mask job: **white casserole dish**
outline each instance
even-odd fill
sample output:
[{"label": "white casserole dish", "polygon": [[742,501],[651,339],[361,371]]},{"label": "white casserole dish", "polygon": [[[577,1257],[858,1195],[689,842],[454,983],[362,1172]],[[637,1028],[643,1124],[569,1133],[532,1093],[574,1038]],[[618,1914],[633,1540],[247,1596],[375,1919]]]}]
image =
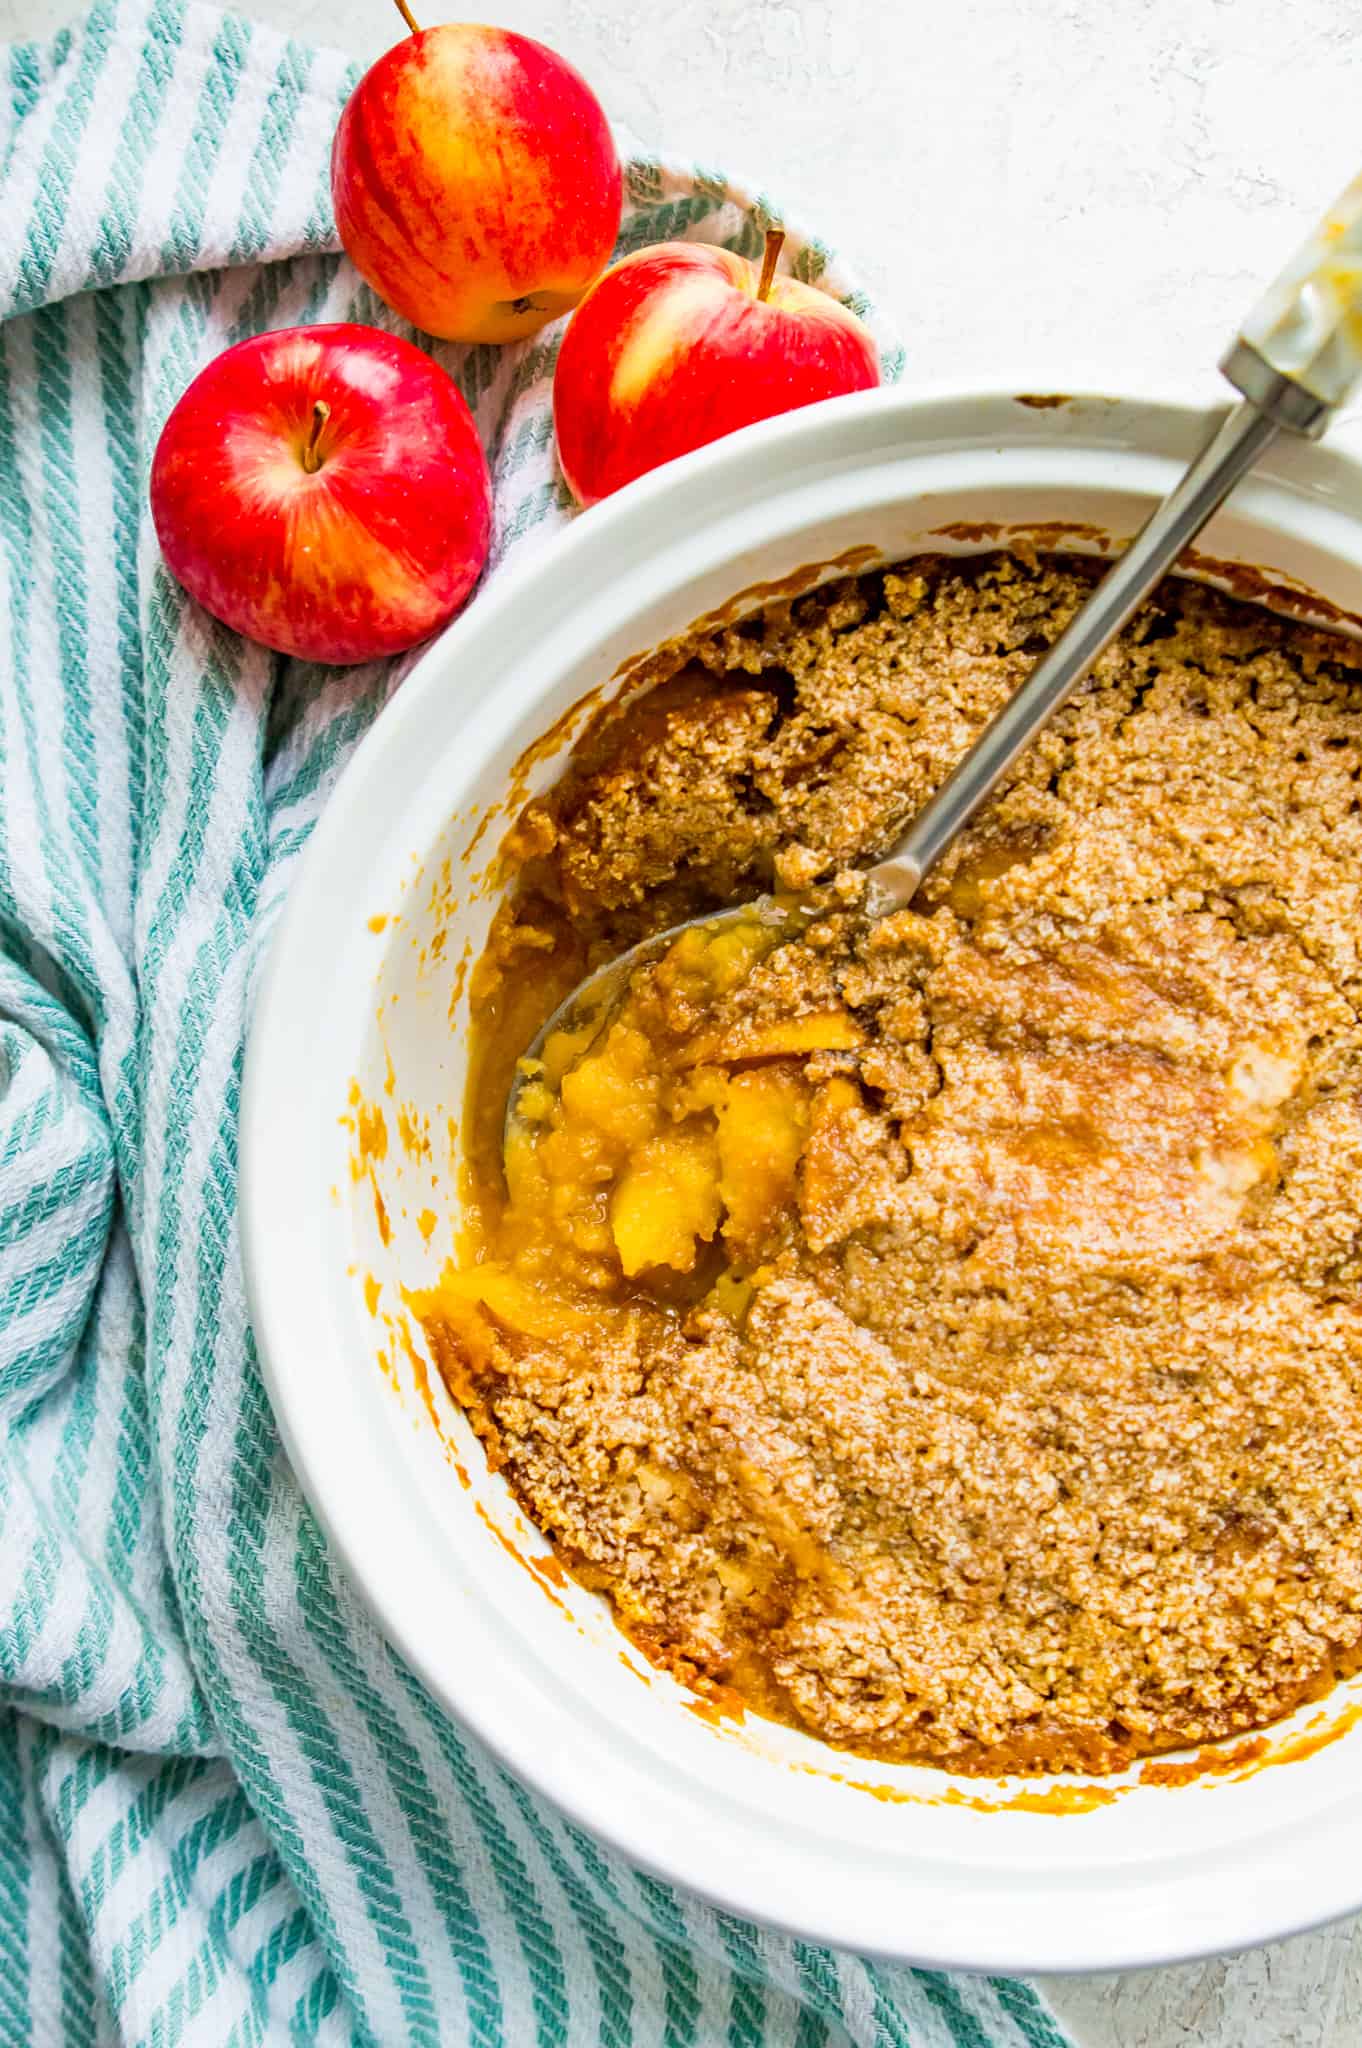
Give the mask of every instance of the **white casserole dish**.
[{"label": "white casserole dish", "polygon": [[[1280,1726],[1258,1750],[1192,1759],[1185,1783],[1145,1766],[1118,1780],[982,1780],[860,1761],[772,1723],[715,1719],[629,1645],[598,1598],[531,1566],[547,1548],[514,1506],[443,1387],[396,1335],[403,1289],[431,1284],[446,1256],[455,1201],[449,1120],[462,1111],[466,1001],[461,962],[477,953],[496,900],[487,870],[508,817],[562,762],[549,747],[512,781],[516,762],[573,706],[639,655],[745,591],[859,548],[891,561],[925,548],[970,551],[1039,523],[1049,543],[1091,550],[1127,537],[1207,433],[1204,414],[1150,398],[1036,400],[940,389],[866,394],[767,423],[654,474],[580,520],[524,568],[507,572],[425,656],[354,758],[315,833],[275,938],[252,1024],[242,1119],[241,1215],[251,1305],[275,1412],[299,1477],[380,1625],[438,1697],[524,1778],[637,1862],[738,1912],[835,1945],[910,1961],[1018,1972],[1118,1968],[1177,1960],[1276,1937],[1362,1906],[1362,1674]],[[1202,553],[1362,614],[1362,465],[1334,449],[1291,444],[1270,457],[1203,537]],[[357,1160],[353,1084],[386,1114],[387,1153]],[[409,1130],[427,1120],[432,1156],[419,1160],[397,1136],[402,1104]]]}]

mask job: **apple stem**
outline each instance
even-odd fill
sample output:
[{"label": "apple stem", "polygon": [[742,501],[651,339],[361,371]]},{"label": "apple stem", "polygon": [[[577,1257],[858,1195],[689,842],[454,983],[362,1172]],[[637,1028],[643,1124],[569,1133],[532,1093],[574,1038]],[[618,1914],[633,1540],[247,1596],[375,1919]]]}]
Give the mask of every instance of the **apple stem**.
[{"label": "apple stem", "polygon": [[330,416],[330,406],[324,401],[319,399],[314,403],[311,432],[302,452],[302,467],[309,474],[315,473],[323,466],[318,446],[321,434]]},{"label": "apple stem", "polygon": [[421,33],[419,26],[412,13],[406,0],[394,0],[398,10],[411,34],[417,34]]},{"label": "apple stem", "polygon": [[758,302],[765,302],[768,298],[780,253],[786,238],[784,228],[772,227],[766,230],[763,260],[756,296]]}]

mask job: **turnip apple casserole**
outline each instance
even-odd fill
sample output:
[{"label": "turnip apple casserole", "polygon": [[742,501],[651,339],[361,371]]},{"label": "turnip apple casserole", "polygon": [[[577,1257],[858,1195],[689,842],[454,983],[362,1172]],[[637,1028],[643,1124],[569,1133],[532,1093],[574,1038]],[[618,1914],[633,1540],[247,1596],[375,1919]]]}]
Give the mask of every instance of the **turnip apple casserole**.
[{"label": "turnip apple casserole", "polygon": [[[1362,1661],[1362,811],[1362,647],[1181,579],[1165,583],[908,909],[874,924],[860,910],[855,869],[890,843],[1081,602],[1093,572],[1078,560],[997,553],[924,559],[830,584],[669,649],[646,692],[599,718],[555,789],[523,811],[508,847],[517,878],[475,974],[466,1230],[458,1258],[420,1307],[440,1367],[518,1497],[578,1577],[607,1595],[632,1638],[679,1675],[856,1752],[973,1770],[1117,1770],[1137,1755],[1260,1727]],[[502,1177],[501,1114],[516,1057],[561,995],[597,960],[708,906],[823,880],[838,907],[785,946],[758,922],[718,936],[696,929],[640,974],[598,1032],[550,1038]]]}]

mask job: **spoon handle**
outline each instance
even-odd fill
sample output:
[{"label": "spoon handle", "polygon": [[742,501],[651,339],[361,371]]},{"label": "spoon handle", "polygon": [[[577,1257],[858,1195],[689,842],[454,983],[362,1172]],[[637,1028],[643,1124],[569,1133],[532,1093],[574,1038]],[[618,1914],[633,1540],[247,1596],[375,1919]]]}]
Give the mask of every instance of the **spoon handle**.
[{"label": "spoon handle", "polygon": [[1203,452],[1104,576],[1061,636],[1002,710],[997,714],[916,818],[891,853],[869,870],[870,902],[876,912],[908,904],[925,876],[1056,712],[1098,657],[1279,431],[1275,422],[1245,400],[1228,414]]},{"label": "spoon handle", "polygon": [[1221,370],[1241,394],[1286,427],[1313,439],[1323,432],[1332,412],[1350,397],[1362,376],[1362,180],[1360,176],[1346,189],[1252,309],[1221,362]]},{"label": "spoon handle", "polygon": [[909,903],[922,880],[1162,577],[1280,430],[1316,438],[1362,379],[1362,182],[1360,177],[1344,192],[1249,314],[1219,366],[1242,397],[1168,498],[1161,504],[1004,709],[990,723],[885,860],[869,870],[870,907],[881,912]]}]

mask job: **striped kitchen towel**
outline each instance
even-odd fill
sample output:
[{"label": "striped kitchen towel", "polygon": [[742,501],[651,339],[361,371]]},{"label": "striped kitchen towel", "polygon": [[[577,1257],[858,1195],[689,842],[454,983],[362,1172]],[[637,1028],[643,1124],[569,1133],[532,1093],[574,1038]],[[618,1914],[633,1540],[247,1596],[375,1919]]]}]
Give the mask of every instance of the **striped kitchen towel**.
[{"label": "striped kitchen towel", "polygon": [[[402,665],[334,672],[282,660],[237,639],[191,605],[161,567],[146,508],[149,459],[168,408],[202,364],[235,338],[287,323],[348,318],[397,325],[335,251],[327,184],[329,138],[354,74],[345,62],[183,0],[102,0],[78,27],[7,51],[0,133],[0,1091],[0,2044],[304,2042],[816,2048],[823,2044],[1063,2048],[1058,2028],[1027,1986],[876,1967],[740,1924],[631,1869],[530,1796],[437,1708],[359,1608],[291,1478],[265,1401],[245,1314],[235,1218],[236,1126],[247,993],[298,854],[343,762],[400,679]],[[496,477],[496,562],[544,542],[570,513],[551,463],[549,334],[515,350],[437,349],[473,404]],[[634,155],[623,245],[684,233],[756,250],[769,208],[716,176]],[[799,271],[850,289],[817,241],[792,238]]]}]

